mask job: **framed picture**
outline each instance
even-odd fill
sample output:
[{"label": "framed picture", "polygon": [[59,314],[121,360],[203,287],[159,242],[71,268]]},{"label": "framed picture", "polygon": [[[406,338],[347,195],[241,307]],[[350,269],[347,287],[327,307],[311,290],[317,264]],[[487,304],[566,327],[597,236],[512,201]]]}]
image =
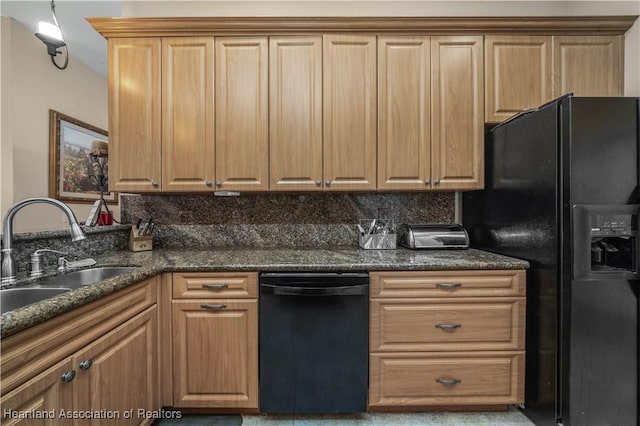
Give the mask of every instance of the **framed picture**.
[{"label": "framed picture", "polygon": [[116,194],[108,189],[108,132],[101,129],[54,110],[49,110],[50,126],[50,159],[49,196],[65,202],[92,203],[99,199],[101,186],[103,191],[105,200],[117,203]]}]

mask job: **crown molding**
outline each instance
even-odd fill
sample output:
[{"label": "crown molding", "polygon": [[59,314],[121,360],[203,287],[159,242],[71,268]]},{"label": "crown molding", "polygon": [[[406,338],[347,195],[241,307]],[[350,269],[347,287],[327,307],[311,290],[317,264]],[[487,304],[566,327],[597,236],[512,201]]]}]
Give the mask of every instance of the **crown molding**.
[{"label": "crown molding", "polygon": [[638,16],[581,16],[577,17],[233,17],[119,18],[90,17],[85,19],[105,38],[124,37],[193,36],[228,35],[270,35],[327,33],[426,34],[466,34],[470,33],[493,34],[602,35],[615,35],[624,34],[633,24]]}]

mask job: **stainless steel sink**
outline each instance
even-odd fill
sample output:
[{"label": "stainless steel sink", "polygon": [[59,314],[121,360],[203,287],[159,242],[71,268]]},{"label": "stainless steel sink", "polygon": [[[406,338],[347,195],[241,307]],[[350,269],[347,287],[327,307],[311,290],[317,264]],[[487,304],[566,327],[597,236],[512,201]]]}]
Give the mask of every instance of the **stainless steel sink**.
[{"label": "stainless steel sink", "polygon": [[62,293],[69,292],[71,288],[12,288],[8,289],[0,290],[0,312],[3,313],[25,306],[50,298]]},{"label": "stainless steel sink", "polygon": [[69,291],[96,283],[116,276],[122,274],[134,271],[138,267],[99,267],[95,268],[75,271],[22,287],[0,290],[0,313],[3,313],[44,300]]},{"label": "stainless steel sink", "polygon": [[74,289],[89,285],[126,273],[134,271],[138,267],[97,267],[99,268],[94,268],[76,271],[57,276],[38,283],[38,287],[62,287]]}]

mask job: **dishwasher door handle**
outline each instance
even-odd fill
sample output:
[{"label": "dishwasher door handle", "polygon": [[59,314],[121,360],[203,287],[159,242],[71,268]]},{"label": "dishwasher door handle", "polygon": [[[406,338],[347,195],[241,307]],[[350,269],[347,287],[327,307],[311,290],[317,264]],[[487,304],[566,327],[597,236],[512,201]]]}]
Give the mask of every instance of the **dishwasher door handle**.
[{"label": "dishwasher door handle", "polygon": [[309,287],[287,286],[281,286],[265,284],[261,286],[266,289],[272,290],[273,294],[277,296],[360,296],[368,294],[368,285],[343,286],[337,287]]}]

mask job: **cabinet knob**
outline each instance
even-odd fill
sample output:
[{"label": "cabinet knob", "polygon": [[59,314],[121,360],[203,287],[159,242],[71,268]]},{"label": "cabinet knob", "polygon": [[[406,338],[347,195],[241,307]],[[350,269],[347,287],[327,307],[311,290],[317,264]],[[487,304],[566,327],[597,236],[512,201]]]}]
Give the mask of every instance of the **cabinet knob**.
[{"label": "cabinet knob", "polygon": [[201,308],[211,310],[219,310],[223,309],[227,307],[227,304],[200,304]]},{"label": "cabinet knob", "polygon": [[76,374],[77,373],[73,370],[72,370],[62,374],[61,378],[62,382],[66,383],[70,383],[75,378]]},{"label": "cabinet knob", "polygon": [[442,384],[450,386],[460,383],[461,383],[461,379],[456,378],[454,379],[436,378],[435,381]]},{"label": "cabinet knob", "polygon": [[326,180],[325,183],[325,184],[328,188],[331,184],[331,180]]},{"label": "cabinet knob", "polygon": [[439,185],[441,181],[439,180],[441,179],[436,179],[435,181],[434,179],[434,184],[438,185],[438,183]]},{"label": "cabinet knob", "polygon": [[321,181],[320,180],[316,180],[315,183],[318,187],[319,186],[321,185]]},{"label": "cabinet knob", "polygon": [[431,184],[431,180],[429,179],[428,179],[423,182],[427,185]]},{"label": "cabinet knob", "polygon": [[79,364],[79,368],[84,371],[86,371],[90,369],[92,365],[92,360],[90,359],[86,359],[88,360],[81,361]]},{"label": "cabinet knob", "polygon": [[210,187],[212,186],[212,182],[208,180],[205,182],[206,187],[207,186]]},{"label": "cabinet knob", "polygon": [[159,182],[155,180],[152,180],[151,183],[152,186],[157,187],[159,186]]},{"label": "cabinet knob", "polygon": [[217,180],[215,184],[217,187],[221,187],[222,186],[222,182],[218,180],[218,182]]}]

